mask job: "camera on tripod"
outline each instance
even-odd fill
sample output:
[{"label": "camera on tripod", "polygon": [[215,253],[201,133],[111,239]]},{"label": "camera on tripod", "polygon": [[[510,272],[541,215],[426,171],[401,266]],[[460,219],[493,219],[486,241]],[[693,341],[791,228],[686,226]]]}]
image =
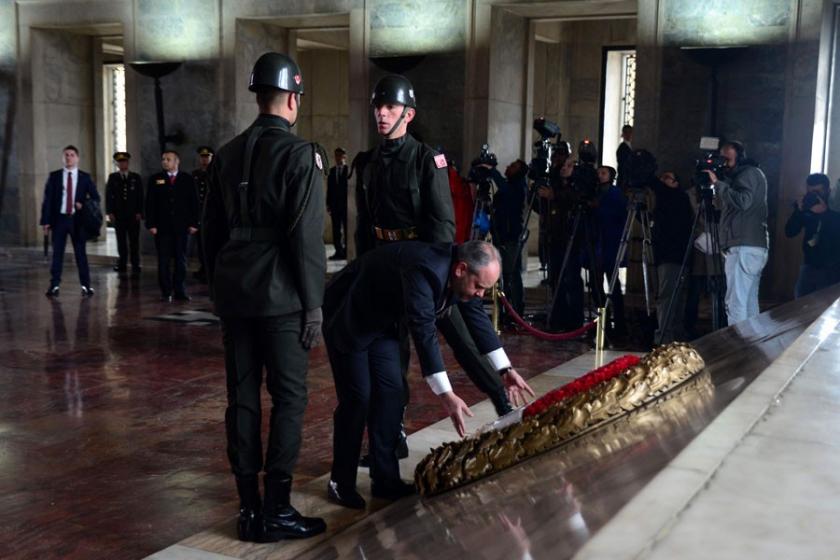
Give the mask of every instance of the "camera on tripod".
[{"label": "camera on tripod", "polygon": [[592,200],[598,197],[598,183],[597,170],[595,166],[598,156],[598,151],[594,144],[588,139],[584,139],[578,146],[578,160],[575,164],[574,170],[571,177],[572,190],[579,195],[580,201],[587,201]]},{"label": "camera on tripod", "polygon": [[492,219],[493,177],[498,161],[496,155],[490,151],[489,145],[485,143],[481,148],[479,156],[472,161],[467,181],[476,185],[475,199],[471,235],[471,239],[482,239],[486,236],[490,229]]},{"label": "camera on tripod", "polygon": [[557,145],[551,141],[561,139],[561,132],[559,126],[555,123],[541,117],[534,120],[533,127],[540,135],[541,139],[534,144],[534,156],[529,166],[529,171],[528,176],[532,181],[545,183],[548,179],[550,173],[552,157]]},{"label": "camera on tripod", "polygon": [[719,176],[723,175],[727,169],[727,159],[717,152],[719,144],[719,139],[712,137],[702,137],[700,145],[701,150],[708,150],[703,158],[696,160],[695,167],[694,182],[702,196],[712,196],[713,191],[709,175],[706,171],[710,171]]}]

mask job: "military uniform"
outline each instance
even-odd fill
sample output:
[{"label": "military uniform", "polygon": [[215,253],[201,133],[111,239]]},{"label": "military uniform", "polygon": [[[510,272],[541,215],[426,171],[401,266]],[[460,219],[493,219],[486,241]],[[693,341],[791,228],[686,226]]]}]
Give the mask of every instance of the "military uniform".
[{"label": "military uniform", "polygon": [[[417,240],[432,243],[453,243],[455,238],[454,211],[448,177],[448,166],[444,156],[407,134],[400,138],[385,141],[373,149],[363,168],[357,193],[357,207],[358,225],[356,233],[357,250],[360,255],[378,245],[407,240]],[[438,327],[461,365],[474,384],[491,398],[498,413],[502,415],[511,409],[500,376],[480,354],[457,308],[452,313],[438,321]],[[407,330],[403,329],[402,352],[406,374],[409,354]],[[398,85],[404,81],[413,101],[413,91],[405,78],[388,76],[377,85],[374,101],[384,81],[393,77]]]},{"label": "military uniform", "polygon": [[[174,294],[177,299],[186,299],[185,283],[186,275],[187,249],[189,238],[189,227],[198,228],[199,208],[195,185],[190,174],[178,171],[173,180],[166,171],[162,171],[151,176],[148,183],[145,220],[147,229],[156,228],[155,242],[158,256],[158,278],[162,296],[169,299]],[[170,267],[173,258],[175,262],[174,275]]]},{"label": "military uniform", "polygon": [[[250,127],[219,150],[210,166],[210,186],[205,203],[202,232],[209,283],[215,311],[221,318],[227,380],[228,405],[226,410],[227,452],[240,496],[239,539],[253,541],[255,520],[262,516],[260,540],[272,541],[290,537],[308,537],[326,530],[322,519],[302,517],[290,504],[292,473],[299,454],[303,416],[307,402],[306,374],[308,366],[308,351],[319,328],[326,273],[326,263],[323,233],[325,215],[324,174],[326,159],[321,148],[292,134],[290,121],[277,115],[261,114]],[[292,59],[278,53],[266,53],[257,61],[251,79],[251,89],[272,88],[302,94],[301,72]],[[263,367],[273,405],[266,451],[263,456],[261,432],[261,391]],[[265,501],[260,512],[257,477],[265,471]]]},{"label": "military uniform", "polygon": [[125,272],[129,255],[133,273],[139,273],[140,267],[139,244],[139,235],[140,223],[144,209],[144,197],[142,180],[139,174],[131,171],[125,173],[119,172],[111,173],[108,178],[106,186],[106,214],[113,215],[115,220],[114,226],[116,231],[117,245],[119,258],[117,268],[121,272]]},{"label": "military uniform", "polygon": [[[199,206],[203,210],[204,203],[209,187],[209,174],[205,169],[198,168],[192,171],[192,175],[196,188]],[[200,265],[199,269],[194,276],[202,282],[206,281],[206,268],[204,258],[204,252],[202,238],[200,234],[196,236],[196,250]],[[203,146],[197,150],[198,156],[215,155],[209,147]],[[199,231],[201,228],[201,224],[199,224]]]}]

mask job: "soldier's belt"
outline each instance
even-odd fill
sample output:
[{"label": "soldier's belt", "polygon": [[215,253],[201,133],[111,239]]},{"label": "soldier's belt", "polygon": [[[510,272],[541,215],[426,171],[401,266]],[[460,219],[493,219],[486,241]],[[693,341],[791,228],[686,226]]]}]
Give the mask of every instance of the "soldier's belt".
[{"label": "soldier's belt", "polygon": [[237,227],[230,230],[230,239],[235,241],[256,242],[268,242],[279,241],[282,237],[282,233],[275,228],[263,227]]},{"label": "soldier's belt", "polygon": [[378,227],[374,227],[374,230],[376,238],[383,241],[394,241],[413,240],[418,239],[419,236],[416,227],[405,228],[401,229],[387,229]]}]

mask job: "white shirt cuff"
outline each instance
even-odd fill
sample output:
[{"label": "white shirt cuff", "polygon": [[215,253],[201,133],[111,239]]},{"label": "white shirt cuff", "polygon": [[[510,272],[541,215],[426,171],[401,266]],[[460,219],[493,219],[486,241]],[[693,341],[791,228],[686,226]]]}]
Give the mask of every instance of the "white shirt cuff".
[{"label": "white shirt cuff", "polygon": [[496,372],[513,366],[512,365],[507,355],[502,347],[501,347],[489,353],[485,356],[490,362]]},{"label": "white shirt cuff", "polygon": [[440,395],[447,392],[451,392],[452,388],[447,374],[444,370],[425,377],[425,379],[435,395]]}]

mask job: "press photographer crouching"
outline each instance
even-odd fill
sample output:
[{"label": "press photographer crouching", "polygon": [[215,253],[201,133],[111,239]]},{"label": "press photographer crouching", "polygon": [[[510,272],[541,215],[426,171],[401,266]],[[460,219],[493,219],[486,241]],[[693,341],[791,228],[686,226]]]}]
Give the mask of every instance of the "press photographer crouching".
[{"label": "press photographer crouching", "polygon": [[669,343],[678,340],[687,340],[683,319],[685,311],[686,287],[680,280],[681,269],[686,249],[690,241],[694,216],[689,196],[681,187],[679,181],[674,173],[669,171],[661,174],[658,180],[653,180],[651,186],[655,196],[655,207],[653,213],[652,242],[658,282],[657,307],[658,330],[655,334],[655,340],[661,344]]},{"label": "press photographer crouching", "polygon": [[523,160],[518,159],[507,166],[505,173],[506,180],[497,185],[498,189],[493,200],[493,242],[501,254],[502,262],[502,288],[517,314],[524,315],[524,295],[521,266],[520,236],[523,230],[523,212],[528,190],[527,178],[528,166]]},{"label": "press photographer crouching", "polygon": [[787,221],[785,227],[785,233],[788,238],[796,237],[804,230],[802,242],[803,259],[795,289],[796,299],[834,284],[840,281],[840,214],[830,209],[828,203],[830,192],[830,180],[825,174],[815,173],[806,177],[806,191],[802,197],[793,204],[793,212]]},{"label": "press photographer crouching", "polygon": [[767,262],[769,242],[767,224],[768,209],[767,202],[767,180],[760,168],[751,160],[747,159],[744,145],[736,141],[727,141],[720,147],[720,153],[726,160],[725,177],[718,177],[712,170],[705,170],[715,190],[715,198],[721,206],[720,243],[725,259],[726,294],[725,301],[728,324],[734,324],[759,314],[759,289],[761,274]]}]

